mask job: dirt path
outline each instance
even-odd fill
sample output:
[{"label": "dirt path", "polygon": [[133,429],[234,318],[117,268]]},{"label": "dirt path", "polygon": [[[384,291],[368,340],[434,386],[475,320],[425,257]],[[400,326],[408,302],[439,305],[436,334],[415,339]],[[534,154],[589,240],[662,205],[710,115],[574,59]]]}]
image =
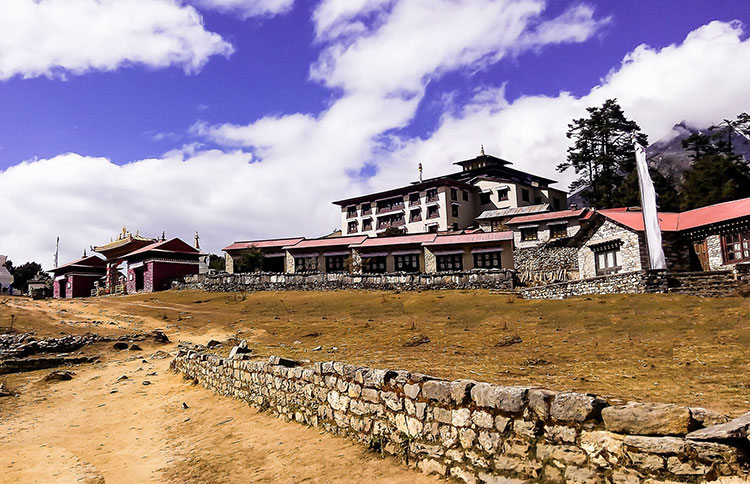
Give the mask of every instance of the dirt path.
[{"label": "dirt path", "polygon": [[[26,373],[13,383],[21,392],[21,397],[0,400],[0,470],[0,483],[157,483],[346,482],[419,483],[438,482],[389,458],[383,459],[366,451],[361,445],[257,412],[241,402],[219,396],[185,381],[168,371],[169,359],[149,359],[144,363],[141,357],[118,356],[105,364],[76,367],[74,380],[55,383],[38,382],[47,372]],[[122,375],[128,376],[128,380],[116,381]],[[147,348],[146,355],[155,348]]]}]

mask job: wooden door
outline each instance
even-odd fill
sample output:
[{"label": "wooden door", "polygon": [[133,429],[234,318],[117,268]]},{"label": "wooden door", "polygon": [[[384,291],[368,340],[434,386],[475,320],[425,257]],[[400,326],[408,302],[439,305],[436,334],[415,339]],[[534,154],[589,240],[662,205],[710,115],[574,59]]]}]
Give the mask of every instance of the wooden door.
[{"label": "wooden door", "polygon": [[693,243],[693,249],[700,263],[701,267],[703,271],[709,271],[710,269],[708,254],[707,245],[705,240],[701,240],[703,241]]}]

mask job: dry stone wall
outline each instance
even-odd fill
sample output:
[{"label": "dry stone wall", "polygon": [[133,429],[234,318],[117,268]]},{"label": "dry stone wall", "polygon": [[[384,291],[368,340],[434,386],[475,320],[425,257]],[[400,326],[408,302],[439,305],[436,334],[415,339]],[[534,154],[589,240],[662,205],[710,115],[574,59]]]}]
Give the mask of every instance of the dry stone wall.
[{"label": "dry stone wall", "polygon": [[732,270],[707,272],[671,272],[660,270],[637,271],[570,281],[520,289],[520,295],[526,299],[561,299],[582,295],[628,293],[632,294],[651,293],[671,293],[710,297],[730,296],[736,295],[741,286],[750,284],[750,264],[736,264]]},{"label": "dry stone wall", "polygon": [[594,395],[516,386],[504,387],[469,380],[445,381],[421,374],[353,366],[339,362],[305,364],[273,356],[269,361],[250,361],[245,354],[229,360],[215,355],[182,350],[172,363],[172,368],[221,395],[237,398],[291,421],[296,421],[362,442],[374,450],[400,456],[423,471],[451,477],[467,483],[624,483],[700,482],[724,476],[746,476],[748,471],[748,433],[750,414],[729,423],[722,416],[700,408],[641,403],[615,404]]},{"label": "dry stone wall", "polygon": [[317,273],[301,274],[279,273],[264,273],[260,272],[235,274],[222,273],[193,275],[185,277],[183,282],[173,283],[173,289],[193,289],[211,291],[252,291],[275,290],[323,290],[346,289],[420,290],[443,289],[483,289],[512,290],[514,282],[514,270],[501,270],[477,270],[436,274],[422,273],[359,274],[339,273]]}]

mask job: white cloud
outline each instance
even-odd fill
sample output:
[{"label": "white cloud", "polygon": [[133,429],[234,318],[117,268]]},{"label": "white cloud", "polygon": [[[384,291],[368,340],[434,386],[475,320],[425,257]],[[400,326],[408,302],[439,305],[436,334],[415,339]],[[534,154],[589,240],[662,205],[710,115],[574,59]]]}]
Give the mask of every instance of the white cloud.
[{"label": "white cloud", "polygon": [[487,88],[480,91],[475,99],[458,113],[446,113],[435,131],[424,139],[389,139],[394,150],[382,155],[380,175],[368,182],[369,188],[390,186],[405,182],[401,167],[404,163],[422,162],[428,174],[442,174],[452,170],[451,161],[475,154],[482,142],[486,150],[513,162],[516,168],[560,180],[562,189],[571,181],[573,173],[558,174],[554,168],[565,159],[569,141],[564,134],[572,119],[586,116],[585,107],[599,106],[607,99],[616,97],[629,118],[635,120],[653,141],[667,135],[674,124],[684,120],[695,127],[705,127],[724,118],[735,116],[750,107],[750,92],[747,88],[747,81],[750,77],[750,44],[740,23],[712,22],[688,34],[682,43],[656,49],[643,45],[626,55],[620,66],[612,69],[601,82],[580,98],[564,91],[557,96],[525,96],[509,103],[502,88]]},{"label": "white cloud", "polygon": [[541,21],[540,15],[544,8],[543,0],[470,0],[459,2],[452,0],[402,0],[391,6],[391,2],[376,2],[380,8],[378,21],[371,21],[368,26],[360,20],[360,15],[374,13],[373,5],[356,3],[356,8],[347,9],[338,2],[324,2],[315,14],[319,31],[325,32],[334,27],[339,31],[351,31],[357,34],[339,37],[328,46],[311,70],[311,77],[330,87],[342,88],[346,91],[365,90],[384,94],[405,92],[418,94],[428,80],[461,67],[479,68],[498,61],[510,52],[564,42],[579,42],[589,37],[601,27],[602,22],[594,20],[591,8],[577,7],[550,21]]},{"label": "white cloud", "polygon": [[18,76],[29,78],[44,76],[63,76],[67,74],[81,74],[91,70],[112,71],[124,65],[138,64],[158,68],[176,65],[188,72],[196,72],[214,55],[229,56],[234,48],[217,34],[205,30],[200,14],[192,7],[180,5],[176,0],[0,0],[0,80]]},{"label": "white cloud", "polygon": [[200,7],[217,10],[222,12],[235,13],[239,16],[244,19],[257,16],[271,16],[288,12],[293,6],[295,0],[192,0],[192,3]]}]

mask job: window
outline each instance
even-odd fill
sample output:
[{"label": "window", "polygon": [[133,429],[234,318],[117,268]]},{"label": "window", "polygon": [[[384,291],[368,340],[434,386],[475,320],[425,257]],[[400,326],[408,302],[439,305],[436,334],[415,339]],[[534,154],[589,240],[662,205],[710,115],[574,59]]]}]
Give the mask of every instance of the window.
[{"label": "window", "polygon": [[528,202],[530,201],[530,193],[528,189],[522,188],[521,191],[521,197],[523,201]]},{"label": "window", "polygon": [[351,234],[353,233],[357,233],[358,229],[358,223],[355,219],[355,221],[352,221],[348,222],[347,231],[347,233]]},{"label": "window", "polygon": [[426,197],[428,202],[435,201],[439,200],[438,199],[437,189],[432,188],[434,189],[428,189],[426,192]]},{"label": "window", "polygon": [[344,261],[345,263],[345,255],[333,255],[331,256],[325,256],[326,272],[330,273],[335,272],[343,272],[345,268]]},{"label": "window", "polygon": [[396,213],[382,217],[378,217],[377,228],[379,229],[383,229],[394,226],[401,226],[405,224],[404,213],[400,212],[401,213]]},{"label": "window", "polygon": [[477,253],[473,254],[474,264],[474,268],[482,268],[486,269],[495,268],[501,268],[501,253],[498,251],[493,252]]},{"label": "window", "polygon": [[366,218],[368,219],[363,219],[362,224],[362,230],[364,231],[368,231],[372,230],[372,219],[370,218]]},{"label": "window", "polygon": [[362,269],[364,273],[386,273],[386,256],[378,256],[376,257],[366,257],[362,259]]},{"label": "window", "polygon": [[459,224],[457,223],[453,223],[452,226],[452,230],[454,231],[458,231],[459,229]]},{"label": "window", "polygon": [[395,267],[396,271],[403,272],[419,272],[419,254],[407,254],[405,255],[398,255],[394,256]]},{"label": "window", "polygon": [[414,193],[409,194],[409,205],[412,206],[419,205],[420,203],[420,193],[416,192]]},{"label": "window", "polygon": [[430,219],[439,217],[439,206],[437,205],[432,205],[427,207],[427,219]]},{"label": "window", "polygon": [[316,256],[309,257],[294,257],[295,265],[295,272],[314,272],[318,270],[317,263],[318,261]]},{"label": "window", "polygon": [[521,235],[521,241],[534,241],[538,240],[538,227],[529,227],[520,229]]},{"label": "window", "polygon": [[348,206],[347,209],[347,218],[352,218],[357,216],[357,213],[356,206],[352,205],[354,206]]},{"label": "window", "polygon": [[485,205],[491,203],[491,193],[489,192],[484,192],[480,193],[480,203],[481,205]]},{"label": "window", "polygon": [[371,203],[363,203],[361,206],[362,215],[367,215],[372,213],[372,210]]},{"label": "window", "polygon": [[412,209],[410,212],[410,222],[417,222],[422,220],[422,216],[420,207],[416,209]]},{"label": "window", "polygon": [[554,239],[557,238],[562,238],[567,237],[568,233],[567,232],[567,224],[554,224],[549,226],[550,233],[550,237]]},{"label": "window", "polygon": [[469,201],[469,192],[464,190],[463,192],[462,190],[462,195],[463,201]]},{"label": "window", "polygon": [[457,201],[458,199],[458,191],[456,188],[452,188],[450,189],[451,199],[453,201]]},{"label": "window", "polygon": [[508,187],[505,187],[498,189],[498,196],[500,201],[505,201],[509,200],[509,189]]},{"label": "window", "polygon": [[439,228],[438,224],[431,224],[425,226],[427,232],[430,233],[437,233]]},{"label": "window", "polygon": [[725,235],[722,238],[722,243],[724,250],[724,262],[727,264],[731,264],[743,261],[750,261],[750,232],[745,233],[740,233]]},{"label": "window", "polygon": [[377,204],[377,213],[381,213],[388,212],[396,210],[403,208],[404,204],[403,197],[395,197],[390,199],[378,201]]},{"label": "window", "polygon": [[595,251],[595,258],[596,274],[597,276],[611,274],[618,272],[620,268],[618,264],[618,248],[609,248],[605,250]]},{"label": "window", "polygon": [[459,205],[456,204],[451,206],[451,213],[452,217],[459,217]]},{"label": "window", "polygon": [[553,206],[554,210],[560,210],[561,206],[561,204],[560,199],[556,198],[553,198]]},{"label": "window", "polygon": [[436,255],[437,269],[439,272],[452,271],[458,271],[463,270],[463,254],[448,254],[444,255]]}]

